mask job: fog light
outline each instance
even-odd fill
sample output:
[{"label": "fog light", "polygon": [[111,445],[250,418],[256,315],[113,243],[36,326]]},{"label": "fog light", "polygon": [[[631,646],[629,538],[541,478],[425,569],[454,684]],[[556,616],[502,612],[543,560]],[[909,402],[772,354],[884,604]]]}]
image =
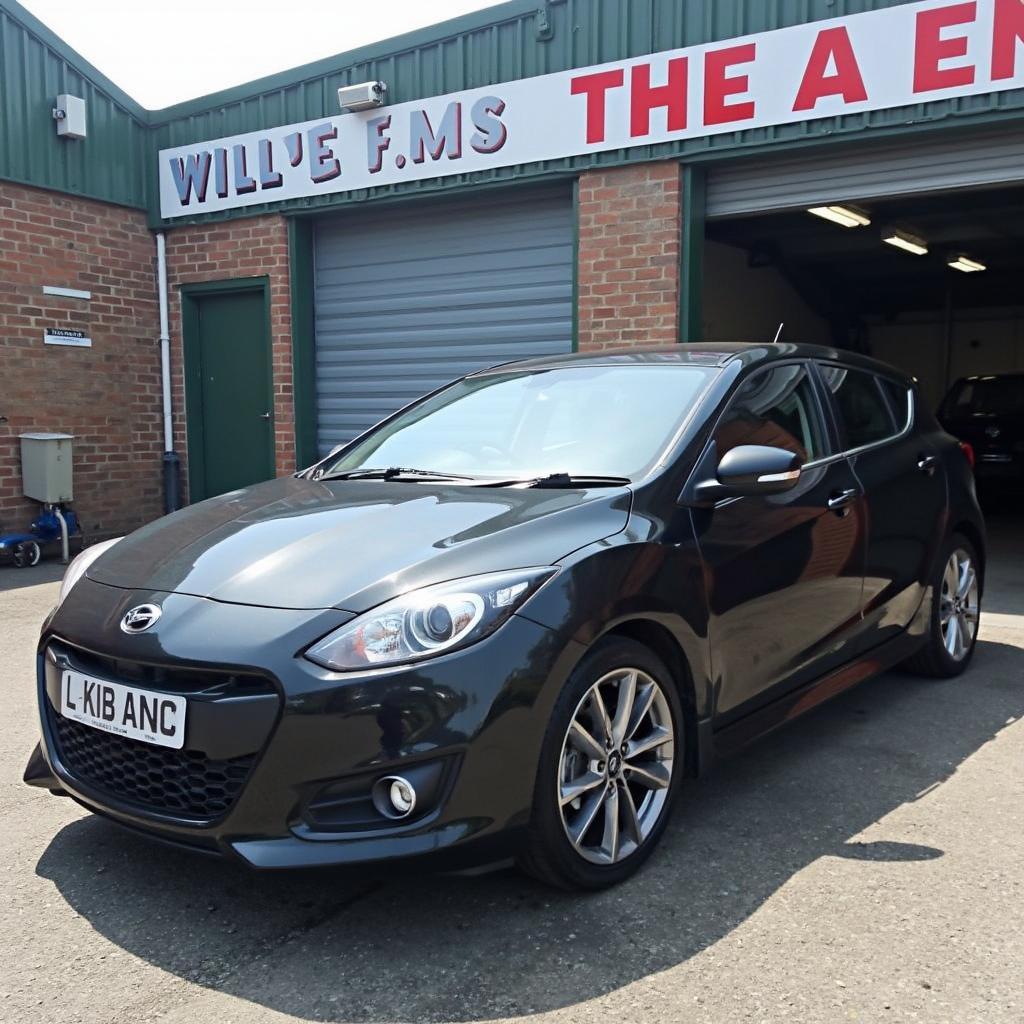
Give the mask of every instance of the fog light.
[{"label": "fog light", "polygon": [[416,800],[415,791],[406,780],[399,778],[391,783],[389,794],[391,803],[396,812],[402,816],[409,814],[414,809]]},{"label": "fog light", "polygon": [[397,776],[388,776],[377,781],[373,788],[373,802],[380,813],[392,819],[402,819],[408,817],[416,807],[416,791],[412,784],[405,778]]}]

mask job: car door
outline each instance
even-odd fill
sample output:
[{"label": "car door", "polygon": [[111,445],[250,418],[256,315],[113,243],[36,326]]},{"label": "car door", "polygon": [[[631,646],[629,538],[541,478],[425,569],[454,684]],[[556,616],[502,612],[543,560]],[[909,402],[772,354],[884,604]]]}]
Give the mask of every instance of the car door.
[{"label": "car door", "polygon": [[930,559],[945,527],[946,485],[938,455],[924,435],[915,428],[913,410],[916,393],[907,383],[836,363],[819,365],[824,389],[833,408],[844,454],[865,496],[867,510],[862,632],[856,648],[863,651],[894,637],[907,626],[921,603],[929,577]]},{"label": "car door", "polygon": [[733,498],[708,509],[693,509],[693,521],[705,569],[710,616],[709,633],[712,667],[718,688],[717,709],[723,723],[840,665],[846,659],[848,642],[855,634],[860,611],[863,564],[863,510],[859,485],[846,460],[833,454],[818,393],[806,363],[793,362],[755,371],[737,390],[716,425],[713,435],[715,464],[732,446],[753,444],[777,446],[797,453],[805,464],[797,487],[782,494]]}]

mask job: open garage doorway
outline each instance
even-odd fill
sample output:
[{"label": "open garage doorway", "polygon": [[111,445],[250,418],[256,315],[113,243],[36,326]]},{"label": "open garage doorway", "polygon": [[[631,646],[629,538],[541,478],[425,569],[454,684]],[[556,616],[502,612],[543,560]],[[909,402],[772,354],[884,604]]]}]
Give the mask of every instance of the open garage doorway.
[{"label": "open garage doorway", "polygon": [[709,217],[706,228],[703,309],[703,339],[711,341],[771,339],[782,322],[784,340],[813,342],[866,353],[916,376],[925,401],[952,433],[973,444],[982,499],[988,511],[1019,510],[1024,491],[1024,199],[1024,183],[829,201],[813,200],[815,213],[807,206]]}]

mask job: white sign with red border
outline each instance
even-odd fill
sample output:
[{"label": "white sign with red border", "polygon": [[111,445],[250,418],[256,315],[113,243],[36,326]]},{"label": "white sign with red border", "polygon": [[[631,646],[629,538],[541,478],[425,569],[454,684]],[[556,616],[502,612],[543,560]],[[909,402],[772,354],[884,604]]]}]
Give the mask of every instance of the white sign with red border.
[{"label": "white sign with red border", "polygon": [[626,60],[347,114],[162,150],[159,159],[161,215],[169,218],[574,156],[1024,87],[1024,0],[926,0],[919,2]]}]

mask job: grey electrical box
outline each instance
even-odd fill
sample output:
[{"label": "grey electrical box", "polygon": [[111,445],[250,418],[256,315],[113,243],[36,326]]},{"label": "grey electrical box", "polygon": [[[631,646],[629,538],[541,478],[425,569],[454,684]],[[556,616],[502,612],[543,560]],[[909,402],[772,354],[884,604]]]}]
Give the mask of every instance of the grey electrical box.
[{"label": "grey electrical box", "polygon": [[22,464],[23,490],[26,497],[47,504],[70,502],[73,498],[72,473],[72,447],[73,435],[57,433],[27,433],[20,435]]},{"label": "grey electrical box", "polygon": [[73,139],[83,139],[87,137],[86,116],[86,104],[83,98],[68,94],[61,94],[56,97],[56,105],[53,111],[53,115],[57,125],[57,136]]}]

